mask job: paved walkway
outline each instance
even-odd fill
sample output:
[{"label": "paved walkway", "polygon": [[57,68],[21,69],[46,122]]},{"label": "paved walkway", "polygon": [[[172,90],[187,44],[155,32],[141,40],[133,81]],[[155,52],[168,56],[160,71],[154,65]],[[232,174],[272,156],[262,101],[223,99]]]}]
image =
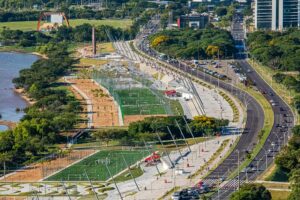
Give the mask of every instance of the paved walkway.
[{"label": "paved walkway", "polygon": [[[114,44],[119,53],[127,58],[135,61],[140,64],[139,69],[144,72],[153,76],[159,76],[157,81],[161,86],[162,90],[166,89],[171,90],[171,89],[182,90],[188,93],[194,93],[191,91],[189,91],[188,83],[186,78],[167,68],[160,66],[159,63],[148,59],[141,56],[131,49],[129,42],[115,42]],[[240,128],[244,127],[243,126],[243,120],[245,119],[245,115],[243,109],[238,101],[232,96],[226,92],[227,95],[231,98],[238,110],[239,114],[239,119],[235,122],[232,121],[234,116],[233,110],[229,104],[219,93],[215,88],[208,88],[194,82],[195,88],[201,99],[203,103],[205,112],[207,116],[218,118],[228,119],[230,122],[229,126]],[[201,115],[201,111],[199,110],[199,106],[194,98],[190,99],[192,100],[186,101],[184,99],[180,100],[185,115],[189,118],[199,115]]]},{"label": "paved walkway", "polygon": [[[223,136],[225,137],[220,137],[204,142],[191,146],[192,152],[187,155],[184,159],[179,161],[175,168],[171,169],[167,168],[165,163],[158,164],[159,171],[164,174],[160,177],[155,175],[159,174],[155,166],[148,167],[142,166],[144,174],[136,179],[136,180],[141,191],[138,190],[133,180],[127,181],[122,183],[118,183],[118,186],[122,194],[123,198],[128,199],[148,200],[153,199],[157,199],[163,196],[167,191],[171,190],[174,186],[178,186],[182,188],[192,186],[196,184],[208,171],[210,169],[217,165],[218,163],[227,152],[230,148],[230,144],[232,144],[238,136]],[[195,173],[199,169],[207,162],[220,147],[223,141],[228,139],[231,141],[228,144],[218,157],[201,173],[193,179],[189,179],[188,176]],[[109,195],[107,199],[120,199],[118,192],[116,190],[109,192]],[[171,160],[177,160],[180,156],[179,151],[175,151],[170,154]],[[188,152],[188,148],[186,148],[180,151],[184,154]],[[168,159],[166,156],[162,158],[168,163]],[[184,174],[178,174],[181,170]]]}]

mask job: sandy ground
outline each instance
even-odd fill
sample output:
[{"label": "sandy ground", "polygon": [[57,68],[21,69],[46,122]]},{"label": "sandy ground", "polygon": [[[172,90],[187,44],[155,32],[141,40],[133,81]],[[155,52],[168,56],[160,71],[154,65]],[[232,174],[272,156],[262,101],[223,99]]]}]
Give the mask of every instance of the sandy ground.
[{"label": "sandy ground", "polygon": [[85,157],[93,153],[94,153],[95,150],[75,150],[71,152],[66,156],[62,157],[61,157],[40,163],[34,164],[29,166],[25,169],[22,169],[15,172],[7,175],[4,180],[4,177],[1,177],[0,181],[15,182],[34,182],[39,181],[48,176],[56,172]]},{"label": "sandy ground", "polygon": [[95,128],[99,127],[108,126],[120,126],[119,121],[118,108],[114,101],[112,97],[110,97],[106,90],[92,80],[90,79],[68,79],[71,84],[73,84],[84,93],[91,100],[93,113],[92,118],[93,118],[92,123]]},{"label": "sandy ground", "polygon": [[23,98],[26,102],[27,103],[30,105],[32,105],[36,102],[28,96],[25,92],[23,88],[16,89],[15,87],[14,91],[18,94],[19,94],[21,98]]},{"label": "sandy ground", "polygon": [[[74,88],[70,87],[67,88],[74,94],[74,95],[76,99],[80,102],[82,109],[83,109],[81,114],[80,115],[81,119],[85,120],[86,118],[87,120],[87,106],[84,99]],[[87,125],[85,121],[83,121],[77,124],[78,128],[87,128]]]}]

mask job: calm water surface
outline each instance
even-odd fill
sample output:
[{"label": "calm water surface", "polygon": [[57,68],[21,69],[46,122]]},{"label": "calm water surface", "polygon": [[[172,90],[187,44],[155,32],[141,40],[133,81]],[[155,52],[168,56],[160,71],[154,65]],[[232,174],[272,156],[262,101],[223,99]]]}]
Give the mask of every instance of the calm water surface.
[{"label": "calm water surface", "polygon": [[[34,55],[17,53],[12,53],[0,52],[0,113],[2,116],[2,120],[6,120],[18,122],[24,113],[22,112],[16,112],[16,108],[25,108],[27,105],[25,101],[17,94],[13,90],[14,86],[12,82],[12,79],[18,76],[20,70],[30,67],[32,63],[38,59],[38,57]],[[0,131],[6,127],[0,126]]]}]

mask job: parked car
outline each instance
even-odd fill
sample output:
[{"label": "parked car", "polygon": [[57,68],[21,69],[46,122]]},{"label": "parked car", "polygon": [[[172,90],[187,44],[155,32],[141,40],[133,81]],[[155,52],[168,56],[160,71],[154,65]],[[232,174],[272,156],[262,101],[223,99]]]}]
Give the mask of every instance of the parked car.
[{"label": "parked car", "polygon": [[180,192],[174,192],[171,197],[172,199],[173,200],[180,200]]}]

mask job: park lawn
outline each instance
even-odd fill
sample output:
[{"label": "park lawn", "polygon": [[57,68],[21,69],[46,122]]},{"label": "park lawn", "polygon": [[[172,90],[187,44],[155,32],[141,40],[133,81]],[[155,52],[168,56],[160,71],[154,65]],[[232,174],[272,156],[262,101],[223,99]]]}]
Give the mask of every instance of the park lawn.
[{"label": "park lawn", "polygon": [[[112,26],[116,28],[120,28],[125,29],[129,28],[132,24],[132,21],[128,19],[108,19],[98,20],[78,19],[71,19],[70,21],[69,19],[70,25],[71,27],[75,27],[83,24],[86,23],[97,26],[102,25],[107,25]],[[12,30],[17,30],[28,31],[37,30],[37,21],[20,21],[16,22],[4,22],[0,23],[0,29],[2,29],[4,27],[8,28]]]},{"label": "park lawn", "polygon": [[106,60],[100,60],[89,58],[81,58],[80,61],[79,65],[83,66],[87,66],[85,65],[90,66],[95,65],[97,66],[106,64],[109,62]]},{"label": "park lawn", "polygon": [[121,150],[111,151],[107,150],[103,150],[98,152],[95,154],[86,158],[79,162],[73,165],[46,179],[46,181],[62,181],[60,180],[69,181],[88,181],[88,179],[95,181],[104,181],[110,178],[109,173],[105,165],[106,161],[111,174],[115,175],[127,168],[127,167],[123,159],[122,154],[123,154],[128,165],[132,165],[139,161],[148,155],[149,153],[142,151],[132,150],[134,151]]},{"label": "park lawn", "polygon": [[161,102],[159,98],[148,89],[144,88],[133,88],[135,89],[131,89],[117,90],[115,91],[120,99],[120,104],[123,115],[151,115],[166,114],[166,111],[163,104]]}]

